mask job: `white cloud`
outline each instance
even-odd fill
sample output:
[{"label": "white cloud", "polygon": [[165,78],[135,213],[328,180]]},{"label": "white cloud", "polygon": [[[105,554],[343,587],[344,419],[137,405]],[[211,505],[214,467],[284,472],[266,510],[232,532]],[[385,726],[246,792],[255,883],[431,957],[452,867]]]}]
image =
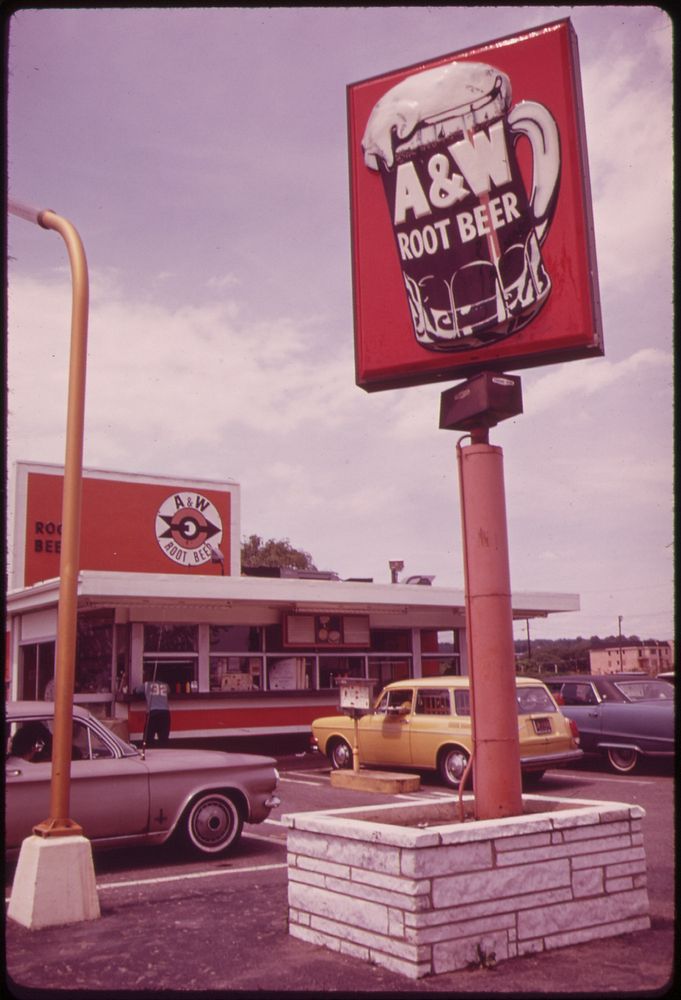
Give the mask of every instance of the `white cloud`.
[{"label": "white cloud", "polygon": [[582,66],[585,112],[601,285],[605,288],[632,281],[645,287],[647,275],[656,270],[670,270],[672,254],[672,185],[673,181],[671,75],[669,60],[671,49],[671,27],[663,28],[641,34],[638,47],[623,50],[621,39],[616,32],[605,38],[597,57]]},{"label": "white cloud", "polygon": [[578,371],[572,362],[551,369],[530,383],[524,391],[525,410],[534,414],[554,408],[565,399],[570,399],[576,411],[581,399],[602,392],[616,383],[626,379],[636,379],[639,374],[653,369],[663,377],[668,373],[670,380],[673,367],[673,356],[655,348],[643,348],[621,361],[613,362],[603,358],[580,362]]},{"label": "white cloud", "polygon": [[220,276],[213,276],[207,280],[206,285],[209,288],[220,291],[237,287],[242,284],[242,280],[238,275],[231,273],[227,273]]},{"label": "white cloud", "polygon": [[[95,448],[101,462],[107,454],[139,454],[139,440],[152,436],[158,457],[220,447],[237,433],[269,434],[278,439],[287,434],[339,427],[355,402],[349,351],[319,354],[314,348],[321,334],[314,322],[296,323],[286,317],[272,323],[248,322],[230,300],[173,310],[154,303],[134,301],[117,291],[109,278],[95,289],[90,310],[86,422],[86,456]],[[66,284],[45,285],[19,278],[13,283],[9,306],[10,445],[15,455],[48,440],[52,449],[63,434],[70,318],[70,287]],[[60,448],[52,460],[61,460]]]}]

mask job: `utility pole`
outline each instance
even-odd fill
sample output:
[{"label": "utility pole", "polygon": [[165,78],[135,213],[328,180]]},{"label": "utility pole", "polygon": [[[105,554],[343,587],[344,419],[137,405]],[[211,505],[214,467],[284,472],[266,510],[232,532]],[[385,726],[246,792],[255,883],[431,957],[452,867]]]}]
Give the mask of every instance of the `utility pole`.
[{"label": "utility pole", "polygon": [[531,659],[531,647],[530,634],[529,617],[526,621],[527,648],[527,652],[528,664],[529,666]]},{"label": "utility pole", "polygon": [[618,619],[619,645],[619,672],[623,672],[623,659],[622,636],[622,624],[623,616],[619,614]]}]

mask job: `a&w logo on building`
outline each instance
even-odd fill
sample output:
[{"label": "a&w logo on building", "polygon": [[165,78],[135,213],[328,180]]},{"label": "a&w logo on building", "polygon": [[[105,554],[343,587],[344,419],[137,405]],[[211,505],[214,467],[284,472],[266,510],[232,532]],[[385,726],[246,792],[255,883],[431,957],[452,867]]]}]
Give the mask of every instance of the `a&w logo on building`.
[{"label": "a&w logo on building", "polygon": [[222,537],[222,524],[220,515],[213,503],[200,494],[184,492],[171,495],[159,507],[156,517],[155,528],[157,541],[167,557],[177,564],[188,566],[196,566],[208,562],[219,547]]}]

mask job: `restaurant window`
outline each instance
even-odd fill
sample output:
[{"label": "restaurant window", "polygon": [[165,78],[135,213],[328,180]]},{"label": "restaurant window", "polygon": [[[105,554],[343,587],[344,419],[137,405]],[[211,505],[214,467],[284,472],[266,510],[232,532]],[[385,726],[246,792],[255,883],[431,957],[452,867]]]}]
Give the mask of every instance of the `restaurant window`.
[{"label": "restaurant window", "polygon": [[422,676],[428,676],[461,675],[461,668],[459,642],[459,632],[455,629],[421,629],[421,650]]},{"label": "restaurant window", "polygon": [[172,693],[189,693],[198,689],[198,625],[189,625],[144,624],[143,681],[160,681],[168,684]]},{"label": "restaurant window", "polygon": [[315,658],[311,656],[268,656],[266,660],[267,664],[267,690],[301,690],[315,688],[314,677]]},{"label": "restaurant window", "polygon": [[258,656],[253,657],[221,654],[217,655],[211,654],[210,659],[210,691],[241,691],[260,690],[262,686],[262,657]]},{"label": "restaurant window", "polygon": [[21,689],[19,695],[20,699],[29,700],[51,700],[53,695],[55,668],[55,641],[28,644],[21,647]]},{"label": "restaurant window", "polygon": [[[282,626],[279,624],[273,624],[264,627],[265,647],[267,652],[276,652],[281,653],[290,648],[285,645]],[[306,647],[296,647],[304,652]]]},{"label": "restaurant window", "polygon": [[411,652],[411,629],[371,629],[371,648],[372,652]]},{"label": "restaurant window", "polygon": [[411,657],[392,657],[382,656],[380,657],[370,657],[368,665],[369,676],[375,680],[374,693],[379,693],[385,685],[393,681],[406,679],[411,676]]},{"label": "restaurant window", "polygon": [[215,626],[211,625],[209,630],[210,640],[210,650],[211,654],[218,652],[236,653],[259,652],[262,648],[262,631],[259,627],[242,625],[225,625]]},{"label": "restaurant window", "polygon": [[364,656],[325,656],[319,656],[319,689],[335,688],[339,687],[340,679],[347,677],[365,677]]},{"label": "restaurant window", "polygon": [[79,613],[77,621],[77,634],[75,680],[75,693],[89,693],[112,692],[112,667],[114,622],[113,611],[103,612]]},{"label": "restaurant window", "polygon": [[197,673],[197,658],[186,658],[148,657],[145,654],[143,668],[143,682],[156,681],[168,684],[171,692],[177,694],[194,692],[198,690]]},{"label": "restaurant window", "polygon": [[262,649],[262,629],[256,626],[238,625],[221,625],[209,627],[210,662],[209,667],[209,683],[211,691],[244,691],[261,690],[263,686],[263,658],[259,655],[243,655],[251,653],[259,653]]},{"label": "restaurant window", "polygon": [[175,653],[198,652],[198,626],[190,625],[144,624],[144,652],[162,652]]}]

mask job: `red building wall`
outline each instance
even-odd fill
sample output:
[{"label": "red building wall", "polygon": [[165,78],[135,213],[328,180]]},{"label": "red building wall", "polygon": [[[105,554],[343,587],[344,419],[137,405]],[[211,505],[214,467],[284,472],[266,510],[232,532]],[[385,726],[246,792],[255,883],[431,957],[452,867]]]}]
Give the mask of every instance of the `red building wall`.
[{"label": "red building wall", "polygon": [[[231,563],[230,536],[232,500],[230,491],[221,487],[190,489],[185,482],[174,487],[172,482],[152,483],[85,476],[83,480],[80,561],[80,569],[134,572],[220,575],[222,569],[219,563],[208,561],[198,563],[190,557],[182,564],[167,555],[157,540],[157,515],[162,505],[175,495],[179,498],[175,506],[179,509],[183,498],[199,496],[211,502],[218,513],[222,529],[218,544],[224,559],[224,573],[229,576]],[[23,586],[59,576],[63,476],[31,471],[27,476],[25,557]]]}]

